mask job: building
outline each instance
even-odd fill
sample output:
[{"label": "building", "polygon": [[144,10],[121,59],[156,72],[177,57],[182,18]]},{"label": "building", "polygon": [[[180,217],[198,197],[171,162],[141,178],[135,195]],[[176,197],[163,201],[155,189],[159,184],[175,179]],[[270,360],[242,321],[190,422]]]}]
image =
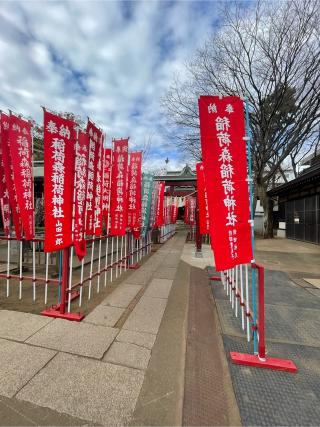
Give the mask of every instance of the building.
[{"label": "building", "polygon": [[276,200],[278,204],[278,216],[279,222],[277,234],[279,236],[313,243],[320,244],[320,155],[312,161],[312,166],[305,170],[296,178],[269,191],[268,194]]}]

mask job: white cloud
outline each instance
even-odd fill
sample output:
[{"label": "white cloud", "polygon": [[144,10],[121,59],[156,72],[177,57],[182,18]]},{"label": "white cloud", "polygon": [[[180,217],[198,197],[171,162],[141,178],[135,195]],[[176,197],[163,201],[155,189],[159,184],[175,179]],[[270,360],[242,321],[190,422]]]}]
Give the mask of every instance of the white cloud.
[{"label": "white cloud", "polygon": [[87,115],[106,129],[109,142],[113,136],[130,136],[130,147],[137,149],[143,147],[147,139],[152,135],[152,144],[148,159],[149,164],[157,165],[167,157],[171,158],[169,167],[178,167],[181,162],[172,142],[166,140],[166,129],[160,110],[160,99],[168,88],[174,73],[183,70],[183,64],[192,54],[195,48],[203,43],[208,34],[213,31],[212,24],[216,18],[215,2],[164,2],[159,0],[144,2],[111,2],[79,1],[61,2],[55,1],[1,2],[0,19],[0,55],[1,59],[0,76],[1,85],[0,96],[0,107],[14,110],[26,115],[31,115],[40,123],[42,119],[41,105],[60,111],[72,111],[85,119]]}]

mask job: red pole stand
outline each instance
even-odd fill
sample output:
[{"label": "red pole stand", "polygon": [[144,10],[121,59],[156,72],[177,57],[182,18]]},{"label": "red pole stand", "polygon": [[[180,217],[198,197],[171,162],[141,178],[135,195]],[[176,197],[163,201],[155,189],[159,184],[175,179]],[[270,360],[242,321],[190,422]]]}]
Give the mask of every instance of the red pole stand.
[{"label": "red pole stand", "polygon": [[259,334],[258,355],[247,354],[234,352],[230,352],[231,361],[235,364],[275,370],[284,371],[292,373],[296,373],[298,369],[292,360],[268,357],[266,357],[265,346],[265,314],[264,291],[264,268],[262,265],[255,263],[251,267],[258,269],[258,276],[259,290],[258,288],[259,314],[258,332]]},{"label": "red pole stand", "polygon": [[[69,263],[69,259],[70,247],[63,249],[62,281],[61,290],[61,300],[60,304],[51,307],[41,312],[41,315],[55,318],[59,318],[67,320],[80,322],[85,316],[80,313],[65,313],[65,307],[68,300],[68,283]],[[79,291],[74,292],[73,290],[71,297],[73,300],[79,296]]]}]

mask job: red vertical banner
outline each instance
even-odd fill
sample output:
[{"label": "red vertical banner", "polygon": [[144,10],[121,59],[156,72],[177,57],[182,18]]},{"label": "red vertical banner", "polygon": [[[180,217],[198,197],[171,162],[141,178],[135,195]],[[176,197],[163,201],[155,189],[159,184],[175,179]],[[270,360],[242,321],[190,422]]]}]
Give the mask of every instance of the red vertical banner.
[{"label": "red vertical banner", "polygon": [[34,199],[33,176],[32,143],[32,137],[31,133],[32,125],[30,122],[11,114],[10,119],[9,137],[10,143],[10,150],[17,201],[19,208],[24,235],[27,240],[32,240],[34,237]]},{"label": "red vertical banner", "polygon": [[82,260],[86,253],[85,230],[85,213],[86,203],[87,181],[89,139],[87,134],[79,129],[76,145],[75,175],[75,203],[74,234],[74,244],[75,252],[79,259]]},{"label": "red vertical banner", "polygon": [[208,196],[211,236],[217,270],[224,270],[243,263],[250,263],[252,259],[252,254],[248,187],[245,133],[244,110],[243,102],[239,97],[231,96],[221,98],[217,96],[201,96],[199,100],[200,126],[202,154]]},{"label": "red vertical banner", "polygon": [[114,140],[113,161],[112,174],[111,195],[110,210],[110,235],[115,236],[123,236],[126,232],[127,210],[127,182],[128,160],[128,139],[121,139],[117,140]]},{"label": "red vertical banner", "polygon": [[189,209],[188,207],[189,215],[189,222],[188,220],[189,225],[195,225],[196,221],[195,217],[196,203],[196,198],[194,197],[189,197]]},{"label": "red vertical banner", "polygon": [[185,224],[189,224],[189,201],[188,197],[185,197],[184,216],[184,222]]},{"label": "red vertical banner", "polygon": [[72,219],[73,199],[75,156],[75,123],[71,120],[66,119],[44,110],[44,181],[45,239],[44,248],[46,252],[56,251],[68,247],[72,244]]},{"label": "red vertical banner", "polygon": [[22,237],[21,222],[19,206],[17,202],[16,188],[15,186],[13,169],[11,156],[10,149],[10,144],[9,133],[10,123],[9,116],[1,112],[1,135],[2,155],[4,167],[4,175],[8,192],[8,196],[11,210],[12,214],[13,223],[15,230],[16,237],[19,241]]},{"label": "red vertical banner", "polygon": [[104,220],[107,233],[109,225],[108,223],[110,204],[111,182],[112,160],[112,148],[104,148],[103,151],[103,179],[102,202],[102,216]]},{"label": "red vertical banner", "polygon": [[10,236],[10,210],[9,193],[7,187],[5,178],[4,165],[3,157],[2,152],[2,141],[1,126],[0,129],[0,191],[1,209],[2,219],[4,228],[4,232],[6,236]]},{"label": "red vertical banner", "polygon": [[205,183],[204,166],[202,162],[196,163],[197,185],[197,194],[199,206],[199,220],[200,234],[208,234],[210,230],[209,217],[208,197],[206,188]]},{"label": "red vertical banner", "polygon": [[164,225],[164,198],[165,182],[160,181],[157,190],[157,200],[155,218],[155,226],[158,227]]},{"label": "red vertical banner", "polygon": [[94,222],[94,232],[95,236],[100,236],[102,233],[102,202],[103,180],[103,152],[104,136],[101,131],[101,134],[99,140],[98,148],[97,153],[97,166],[95,178],[95,199]]},{"label": "red vertical banner", "polygon": [[[102,138],[102,132],[94,123],[88,120],[87,127],[87,133],[89,140],[88,165],[87,186],[86,215],[86,235],[92,235],[99,234],[101,223],[99,225],[99,218],[101,221],[101,207],[99,207],[101,192],[101,160]],[[98,208],[98,212],[94,211]],[[97,185],[98,187],[98,193],[97,190]]]},{"label": "red vertical banner", "polygon": [[141,220],[141,178],[142,156],[142,152],[131,152],[130,155],[130,160],[128,176],[128,200],[127,219],[128,217],[127,225],[133,232],[135,238],[140,238]]}]

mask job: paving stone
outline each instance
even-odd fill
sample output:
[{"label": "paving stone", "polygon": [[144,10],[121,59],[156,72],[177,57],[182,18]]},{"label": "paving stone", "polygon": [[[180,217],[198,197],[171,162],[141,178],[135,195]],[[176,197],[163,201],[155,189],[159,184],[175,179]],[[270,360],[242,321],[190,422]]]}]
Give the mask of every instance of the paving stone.
[{"label": "paving stone", "polygon": [[124,283],[120,285],[102,302],[103,305],[107,305],[115,307],[126,308],[142,288],[142,286]]},{"label": "paving stone", "polygon": [[109,327],[100,326],[82,322],[80,323],[58,319],[55,320],[31,337],[27,342],[36,345],[57,350],[99,359],[102,357],[113,341],[118,333],[118,329]]},{"label": "paving stone", "polygon": [[5,310],[0,310],[0,337],[14,340],[19,341],[24,341],[36,332],[46,325],[54,320],[43,316],[20,312]]},{"label": "paving stone", "polygon": [[134,409],[144,377],[143,371],[66,354],[60,353],[18,393],[17,398],[24,400],[81,418],[109,426],[121,426],[127,424]]},{"label": "paving stone", "polygon": [[131,343],[118,342],[114,342],[109,349],[103,359],[103,361],[109,362],[134,368],[139,369],[146,369],[148,365],[151,354],[151,352],[148,348],[141,347]]},{"label": "paving stone", "polygon": [[153,279],[149,285],[148,286],[146,291],[144,295],[149,297],[168,298],[170,291],[172,286],[173,280],[163,279]]},{"label": "paving stone", "polygon": [[101,305],[99,305],[87,316],[85,317],[84,322],[91,323],[96,325],[109,326],[113,327],[124,313],[125,309],[121,308]]},{"label": "paving stone", "polygon": [[144,286],[145,285],[148,283],[153,273],[152,271],[145,271],[141,270],[140,272],[139,270],[135,272],[126,279],[126,284],[132,284]]},{"label": "paving stone", "polygon": [[178,268],[166,267],[159,267],[157,271],[154,273],[153,277],[155,278],[159,278],[173,280],[175,276],[177,269]]},{"label": "paving stone", "polygon": [[[319,426],[320,414],[320,368],[319,364],[320,354],[320,348],[311,347],[292,344],[273,343],[269,342],[267,346],[269,354],[275,357],[294,360],[299,372],[295,374],[267,369],[259,369],[236,365],[229,363],[230,371],[243,425],[248,426]],[[227,353],[231,351],[245,353],[252,353],[252,343],[249,344],[243,339],[223,335],[225,349]]]},{"label": "paving stone", "polygon": [[147,333],[138,332],[126,330],[122,329],[118,335],[117,334],[116,341],[117,341],[135,344],[141,346],[141,347],[145,347],[151,350],[154,344],[156,339],[156,335]]},{"label": "paving stone", "polygon": [[124,324],[123,329],[134,331],[152,333],[157,334],[167,302],[167,300],[159,298],[154,298],[143,296],[138,303]]},{"label": "paving stone", "polygon": [[38,348],[24,344],[0,339],[0,395],[8,397],[13,397],[48,361],[57,353],[51,350]]}]

